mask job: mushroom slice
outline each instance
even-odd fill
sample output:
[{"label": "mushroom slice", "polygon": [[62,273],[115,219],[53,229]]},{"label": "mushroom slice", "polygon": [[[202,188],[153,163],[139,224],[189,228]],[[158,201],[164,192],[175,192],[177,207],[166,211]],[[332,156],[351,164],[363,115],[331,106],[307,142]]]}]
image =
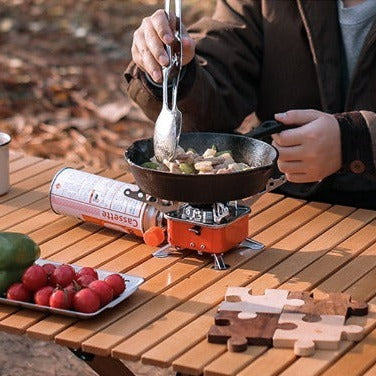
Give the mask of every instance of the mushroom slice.
[{"label": "mushroom slice", "polygon": [[223,164],[225,161],[225,159],[221,157],[214,157],[210,158],[207,158],[203,161],[210,161],[212,164],[214,166]]},{"label": "mushroom slice", "polygon": [[205,161],[201,161],[194,164],[195,169],[199,171],[200,172],[209,172],[213,171],[213,166],[211,161],[209,161],[203,160]]},{"label": "mushroom slice", "polygon": [[178,174],[182,174],[182,172],[179,167],[179,165],[175,162],[167,161],[169,160],[165,159],[163,160],[163,164],[167,167],[170,172]]},{"label": "mushroom slice", "polygon": [[203,157],[206,158],[210,158],[215,156],[217,152],[214,148],[209,148],[211,149],[208,149],[204,152]]}]

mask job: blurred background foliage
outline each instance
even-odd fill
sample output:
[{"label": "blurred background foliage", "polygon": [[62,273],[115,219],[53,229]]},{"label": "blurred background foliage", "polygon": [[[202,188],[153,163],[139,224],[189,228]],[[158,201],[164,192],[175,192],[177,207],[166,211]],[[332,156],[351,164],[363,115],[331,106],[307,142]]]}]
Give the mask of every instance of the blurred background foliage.
[{"label": "blurred background foliage", "polygon": [[[11,133],[13,139],[11,146],[14,150],[21,150],[28,154],[54,159],[61,158],[74,162],[84,161],[88,165],[121,169],[125,166],[122,156],[125,148],[137,138],[151,137],[153,126],[127,96],[123,77],[123,73],[131,58],[130,51],[133,33],[144,17],[152,14],[156,9],[164,6],[164,1],[148,0],[0,0],[0,131]],[[183,0],[183,21],[187,26],[204,15],[212,14],[216,0]]]}]

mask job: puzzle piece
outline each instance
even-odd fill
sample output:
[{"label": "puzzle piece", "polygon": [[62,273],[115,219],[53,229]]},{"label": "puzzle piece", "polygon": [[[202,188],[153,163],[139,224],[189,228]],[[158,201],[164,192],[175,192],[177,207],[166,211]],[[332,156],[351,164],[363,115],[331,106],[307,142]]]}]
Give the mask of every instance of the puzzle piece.
[{"label": "puzzle piece", "polygon": [[366,315],[368,312],[368,304],[364,302],[353,301],[350,295],[341,293],[330,293],[326,299],[314,299],[313,297],[309,297],[304,298],[305,303],[300,306],[293,306],[287,303],[283,310],[284,313],[299,313],[319,316],[322,315],[340,315],[347,318],[352,315],[359,316]]},{"label": "puzzle piece", "polygon": [[292,325],[290,328],[277,328],[273,337],[273,347],[288,347],[294,348],[295,355],[304,356],[308,356],[313,354],[316,349],[337,349],[341,340],[344,339],[354,341],[358,341],[363,338],[364,330],[362,327],[355,325],[345,325],[345,316],[334,315],[308,316],[304,314],[294,313],[282,313],[278,322],[278,326],[287,324]]},{"label": "puzzle piece", "polygon": [[324,299],[315,299],[312,293],[301,291],[292,291],[273,289],[266,289],[264,295],[251,295],[251,291],[244,287],[228,287],[225,297],[225,301],[220,304],[218,313],[215,321],[216,325],[211,327],[208,336],[209,342],[218,343],[226,343],[230,351],[244,351],[248,344],[263,345],[279,347],[293,347],[296,355],[305,356],[313,354],[316,348],[323,349],[337,349],[342,338],[358,342],[363,336],[363,328],[355,325],[345,325],[345,319],[351,315],[364,315],[368,313],[368,305],[364,302],[353,301],[349,294],[331,293]]},{"label": "puzzle piece", "polygon": [[225,299],[226,301],[221,303],[219,307],[219,311],[237,311],[248,312],[263,313],[280,314],[287,303],[290,306],[302,306],[306,301],[302,299],[308,299],[309,295],[308,293],[302,292],[298,295],[294,295],[301,297],[298,299],[294,298],[290,298],[290,293],[288,290],[270,289],[266,289],[264,295],[251,295],[251,290],[245,287],[228,287],[226,292]]},{"label": "puzzle piece", "polygon": [[273,342],[273,336],[278,325],[279,315],[264,313],[259,314],[230,311],[219,311],[215,318],[215,324],[209,329],[208,336],[208,341],[211,343],[227,343],[228,350],[235,352],[245,351],[248,344],[253,345],[259,345],[272,346]]}]

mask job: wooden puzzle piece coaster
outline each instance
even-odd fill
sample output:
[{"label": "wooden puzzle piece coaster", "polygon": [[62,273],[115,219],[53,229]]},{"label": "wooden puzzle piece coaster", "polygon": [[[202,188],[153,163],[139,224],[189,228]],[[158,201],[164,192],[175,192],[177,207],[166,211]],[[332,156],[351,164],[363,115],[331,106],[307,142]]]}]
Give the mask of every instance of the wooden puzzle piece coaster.
[{"label": "wooden puzzle piece coaster", "polygon": [[301,306],[305,304],[305,300],[309,298],[309,294],[303,292],[298,295],[294,295],[300,297],[299,299],[290,297],[290,291],[286,290],[272,289],[266,289],[264,295],[251,295],[251,290],[245,287],[228,287],[225,296],[225,301],[220,304],[219,311],[233,311],[250,312],[261,313],[280,314],[286,304],[293,307]]},{"label": "wooden puzzle piece coaster", "polygon": [[233,311],[219,311],[215,317],[215,324],[209,329],[208,336],[208,341],[211,343],[227,343],[228,351],[238,352],[245,351],[248,345],[259,345],[272,346],[273,342],[273,336],[277,328],[280,315],[278,314],[263,313],[259,314]]},{"label": "wooden puzzle piece coaster", "polygon": [[359,316],[366,315],[368,312],[368,305],[366,302],[356,301],[352,300],[350,295],[342,293],[331,293],[324,299],[314,299],[314,297],[307,296],[303,299],[305,303],[299,306],[287,303],[283,309],[283,313],[297,313],[320,316],[321,315],[339,315],[347,318],[352,315]]},{"label": "wooden puzzle piece coaster", "polygon": [[210,328],[208,336],[209,342],[218,343],[227,343],[229,351],[244,351],[248,344],[294,348],[295,355],[304,356],[313,355],[315,348],[322,349],[337,349],[342,338],[358,342],[363,336],[363,328],[355,325],[345,325],[346,318],[352,315],[364,315],[368,313],[368,307],[367,303],[352,300],[349,294],[331,293],[324,299],[315,299],[312,293],[301,291],[292,291],[273,289],[266,289],[264,295],[251,295],[251,291],[244,287],[228,287],[225,297],[225,301],[220,304],[218,313],[215,320],[215,325]]},{"label": "wooden puzzle piece coaster", "polygon": [[[363,338],[364,330],[362,327],[355,325],[345,325],[345,316],[333,315],[324,315],[318,316],[293,313],[281,313],[278,323],[278,327],[273,336],[273,347],[285,347],[294,348],[295,355],[304,356],[308,356],[313,354],[316,349],[337,349],[341,340],[359,341]],[[290,324],[290,327],[280,328],[280,325]]]}]

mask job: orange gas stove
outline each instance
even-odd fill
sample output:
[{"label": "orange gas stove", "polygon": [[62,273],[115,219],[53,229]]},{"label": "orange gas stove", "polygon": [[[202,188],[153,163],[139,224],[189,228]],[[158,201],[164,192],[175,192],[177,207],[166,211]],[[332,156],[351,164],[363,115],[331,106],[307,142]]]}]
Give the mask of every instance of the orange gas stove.
[{"label": "orange gas stove", "polygon": [[249,207],[232,204],[215,203],[211,205],[196,205],[184,204],[176,210],[166,213],[168,243],[179,249],[190,249],[198,251],[200,253],[209,253],[213,255],[215,260],[216,268],[223,269],[225,265],[222,259],[222,254],[233,248],[246,239],[248,232],[248,220],[250,212]]},{"label": "orange gas stove", "polygon": [[153,254],[157,257],[166,257],[170,252],[171,248],[179,249],[188,249],[197,251],[199,254],[208,253],[212,255],[214,259],[214,268],[221,270],[228,268],[223,259],[224,253],[241,245],[243,248],[262,249],[264,245],[247,238],[248,234],[248,225],[249,215],[251,211],[249,207],[244,205],[240,205],[235,201],[224,204],[222,203],[207,204],[201,205],[184,203],[179,205],[175,210],[169,211],[164,214],[167,237],[168,244]]}]

